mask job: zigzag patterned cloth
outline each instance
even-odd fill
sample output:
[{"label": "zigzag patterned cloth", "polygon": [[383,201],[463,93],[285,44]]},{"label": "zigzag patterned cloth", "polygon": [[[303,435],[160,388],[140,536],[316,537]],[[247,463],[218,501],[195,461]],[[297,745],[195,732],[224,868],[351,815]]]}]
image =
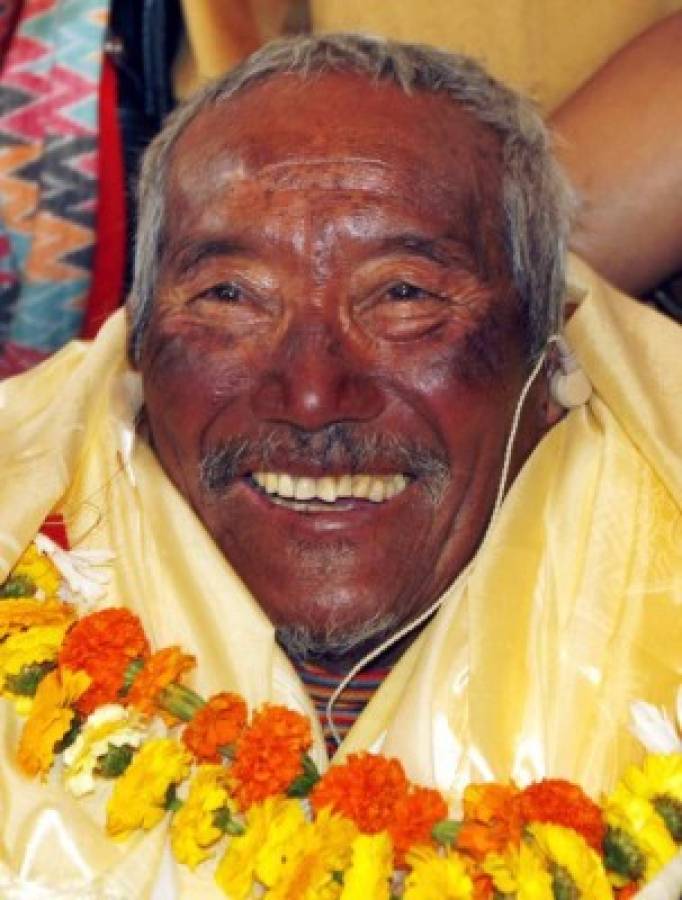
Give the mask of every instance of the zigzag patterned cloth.
[{"label": "zigzag patterned cloth", "polygon": [[[24,0],[15,29],[0,65],[0,353],[0,377],[25,368],[50,354],[79,333],[89,292],[95,240],[94,226],[97,202],[98,92],[110,0]],[[0,2],[0,18],[6,3]]]}]

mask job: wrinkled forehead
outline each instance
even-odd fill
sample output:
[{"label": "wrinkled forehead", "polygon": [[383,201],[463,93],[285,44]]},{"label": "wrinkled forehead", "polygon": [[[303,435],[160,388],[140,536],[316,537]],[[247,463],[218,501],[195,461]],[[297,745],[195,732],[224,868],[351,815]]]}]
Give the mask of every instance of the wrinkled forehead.
[{"label": "wrinkled forehead", "polygon": [[264,191],[294,190],[393,193],[421,205],[451,203],[456,205],[475,194],[476,202],[499,208],[501,153],[498,137],[469,111],[442,94],[421,92],[408,95],[392,82],[373,82],[359,74],[327,73],[303,78],[296,73],[276,76],[250,86],[234,96],[200,112],[182,134],[173,150],[167,188],[173,200],[195,206],[210,203],[219,191],[255,179]]}]

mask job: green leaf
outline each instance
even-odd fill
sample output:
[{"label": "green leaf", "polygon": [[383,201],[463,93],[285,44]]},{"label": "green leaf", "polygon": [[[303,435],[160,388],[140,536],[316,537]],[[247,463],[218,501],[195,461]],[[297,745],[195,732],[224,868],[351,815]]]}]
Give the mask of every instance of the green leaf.
[{"label": "green leaf", "polygon": [[320,780],[320,774],[314,762],[308,754],[302,755],[302,772],[291,784],[287,792],[288,797],[301,799],[307,797],[314,786]]},{"label": "green leaf", "polygon": [[434,841],[445,847],[450,847],[455,844],[462,825],[459,821],[446,819],[436,823],[433,827],[431,832],[431,836]]},{"label": "green leaf", "polygon": [[55,755],[64,752],[67,748],[73,744],[79,734],[84,720],[78,713],[76,713],[69,729],[59,742],[55,743],[54,750]]},{"label": "green leaf", "polygon": [[137,676],[144,666],[144,659],[140,658],[135,658],[129,662],[124,672],[123,683],[119,693],[120,696],[126,696],[129,692]]},{"label": "green leaf", "polygon": [[244,825],[232,818],[230,811],[227,807],[222,807],[215,811],[213,817],[213,824],[223,832],[230,835],[235,836],[242,835],[245,831]]},{"label": "green leaf", "polygon": [[117,746],[109,743],[107,752],[99,759],[96,774],[108,778],[116,778],[123,774],[132,760],[134,753],[134,748],[129,745]]},{"label": "green leaf", "polygon": [[663,820],[674,841],[679,844],[682,843],[682,802],[670,797],[664,796],[655,798],[652,802],[657,812]]},{"label": "green leaf", "polygon": [[32,579],[26,575],[10,575],[0,587],[0,600],[4,599],[27,598],[33,597],[36,592],[36,586]]},{"label": "green leaf", "polygon": [[171,783],[167,790],[164,804],[164,808],[169,811],[174,812],[178,811],[183,806],[183,801],[177,797],[177,786],[175,783]]},{"label": "green leaf", "polygon": [[606,868],[633,881],[637,881],[644,875],[646,863],[644,855],[640,850],[635,842],[623,829],[608,827],[606,833],[603,844],[604,856],[604,861]]},{"label": "green leaf", "polygon": [[49,661],[39,663],[35,663],[26,665],[16,674],[7,675],[5,679],[5,686],[6,690],[16,695],[31,697],[35,696],[38,686],[45,676],[56,667],[56,663]]},{"label": "green leaf", "polygon": [[206,701],[189,687],[178,683],[172,683],[160,691],[156,699],[157,704],[163,709],[182,721],[189,722],[197,711],[205,705]]},{"label": "green leaf", "polygon": [[554,867],[552,882],[552,888],[554,900],[580,900],[580,893],[572,879],[566,870],[559,866]]}]

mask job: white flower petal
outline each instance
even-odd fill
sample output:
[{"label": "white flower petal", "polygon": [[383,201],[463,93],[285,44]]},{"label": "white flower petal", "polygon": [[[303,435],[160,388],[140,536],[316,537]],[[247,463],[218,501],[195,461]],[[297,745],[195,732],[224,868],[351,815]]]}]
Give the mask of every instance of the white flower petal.
[{"label": "white flower petal", "polygon": [[84,610],[89,610],[106,595],[106,588],[111,578],[110,574],[104,567],[109,565],[114,558],[114,554],[107,550],[87,549],[65,551],[44,534],[36,535],[35,544],[39,551],[50,557],[68,585],[69,592],[65,598],[82,606]]},{"label": "white flower petal", "polygon": [[673,723],[666,711],[643,701],[637,701],[630,704],[631,720],[630,730],[650,753],[670,753],[682,751],[682,741],[678,735]]}]

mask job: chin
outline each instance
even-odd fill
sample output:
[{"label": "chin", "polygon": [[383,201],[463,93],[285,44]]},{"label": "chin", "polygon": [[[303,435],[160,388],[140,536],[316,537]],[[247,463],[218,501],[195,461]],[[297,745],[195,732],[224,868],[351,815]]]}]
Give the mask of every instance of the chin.
[{"label": "chin", "polygon": [[312,660],[334,662],[346,662],[358,659],[373,650],[397,630],[398,622],[394,614],[389,613],[385,615],[376,615],[367,621],[351,624],[330,622],[326,628],[301,624],[279,626],[276,631],[278,641],[291,658],[298,661]]}]

